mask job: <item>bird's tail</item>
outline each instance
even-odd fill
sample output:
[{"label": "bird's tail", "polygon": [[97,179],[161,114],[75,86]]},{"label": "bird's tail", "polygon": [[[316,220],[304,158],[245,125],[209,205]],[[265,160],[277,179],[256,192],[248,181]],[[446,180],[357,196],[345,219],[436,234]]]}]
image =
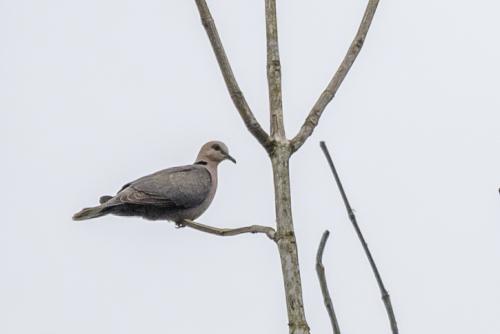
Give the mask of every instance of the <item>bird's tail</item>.
[{"label": "bird's tail", "polygon": [[86,208],[83,209],[79,212],[74,214],[72,218],[74,219],[72,220],[78,221],[90,219],[99,217],[104,215],[108,213],[106,209],[106,207],[101,205],[96,207]]}]

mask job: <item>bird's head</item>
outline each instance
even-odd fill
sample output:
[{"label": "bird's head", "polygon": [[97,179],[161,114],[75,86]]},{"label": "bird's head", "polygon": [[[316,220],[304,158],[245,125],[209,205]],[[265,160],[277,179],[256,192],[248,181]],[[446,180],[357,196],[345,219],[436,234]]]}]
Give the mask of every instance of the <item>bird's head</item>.
[{"label": "bird's head", "polygon": [[227,146],[223,143],[219,141],[210,141],[202,146],[195,162],[199,162],[203,161],[207,163],[211,162],[217,164],[225,160],[229,160],[236,164],[236,161],[229,153]]}]

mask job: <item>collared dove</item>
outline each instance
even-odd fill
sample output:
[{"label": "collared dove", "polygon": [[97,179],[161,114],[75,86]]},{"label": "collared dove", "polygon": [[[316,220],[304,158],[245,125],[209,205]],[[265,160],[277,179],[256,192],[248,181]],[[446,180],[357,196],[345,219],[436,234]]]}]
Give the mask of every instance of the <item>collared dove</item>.
[{"label": "collared dove", "polygon": [[235,163],[235,159],[229,155],[227,146],[219,141],[210,141],[202,146],[194,164],[165,169],[138,179],[123,186],[115,196],[101,196],[100,201],[101,205],[89,208],[84,208],[73,216],[73,220],[84,220],[98,217],[109,214],[121,216],[139,216],[149,220],[168,220],[182,226],[183,219],[195,220],[207,209],[214,197],[217,186],[217,167],[220,162],[227,159]]}]

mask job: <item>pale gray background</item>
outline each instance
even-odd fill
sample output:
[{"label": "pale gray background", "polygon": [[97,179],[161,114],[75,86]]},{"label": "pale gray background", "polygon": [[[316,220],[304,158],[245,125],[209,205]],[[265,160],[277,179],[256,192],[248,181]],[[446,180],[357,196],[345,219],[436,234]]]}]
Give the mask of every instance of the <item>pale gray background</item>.
[{"label": "pale gray background", "polygon": [[[221,164],[219,191],[212,206],[199,222],[220,226],[274,223],[270,165],[263,151],[245,129],[228,96],[193,1],[144,0],[126,1],[0,0],[0,73],[2,221],[0,227],[0,334],[274,333],[288,332],[279,261],[275,246],[264,237],[250,235],[224,239],[190,230],[175,230],[173,224],[109,217],[90,223],[73,223],[69,217],[82,207],[95,204],[99,195],[114,193],[123,183],[164,167],[192,162],[201,144],[210,139],[225,140],[239,164]],[[382,1],[362,53],[311,140],[294,157],[291,165],[294,218],[298,239],[307,318],[314,334],[331,332],[314,270],[314,257],[321,233],[326,229],[334,231],[324,259],[342,329],[347,333],[388,333],[388,325],[377,287],[348,220],[317,142],[322,139],[329,143],[361,224],[390,291],[402,333],[500,333],[500,199],[497,189],[500,184],[500,100],[498,96],[500,7],[497,1]],[[362,15],[366,1],[317,1],[278,1],[285,113],[288,134],[293,135],[343,56]],[[259,120],[268,128],[263,1],[209,1],[238,79]]]}]

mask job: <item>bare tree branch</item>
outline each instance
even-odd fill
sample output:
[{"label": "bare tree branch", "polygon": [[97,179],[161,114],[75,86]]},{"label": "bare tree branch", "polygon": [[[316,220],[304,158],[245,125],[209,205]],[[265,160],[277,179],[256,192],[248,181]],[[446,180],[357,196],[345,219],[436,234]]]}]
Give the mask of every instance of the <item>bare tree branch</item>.
[{"label": "bare tree branch", "polygon": [[329,291],[326,279],[325,270],[322,261],[323,254],[326,243],[329,236],[329,231],[327,230],[323,233],[318,249],[316,259],[316,269],[318,277],[320,283],[321,291],[323,295],[325,307],[326,307],[331,323],[334,334],[340,334],[340,330]]},{"label": "bare tree branch", "polygon": [[376,279],[389,319],[391,328],[393,334],[398,334],[398,329],[397,324],[389,294],[384,285],[377,267],[366,242],[357,222],[356,218],[343,187],[325,142],[321,141],[320,144],[322,150],[329,164],[342,197],[350,220],[362,245]]},{"label": "bare tree branch", "polygon": [[355,60],[360,52],[371,24],[379,2],[379,0],[369,0],[364,15],[357,32],[342,62],[331,80],[314,105],[297,135],[291,140],[292,152],[297,151],[311,135],[316,127],[323,112],[328,104],[332,100]]},{"label": "bare tree branch", "polygon": [[271,227],[264,226],[258,225],[253,225],[244,227],[229,229],[231,228],[219,228],[206,225],[202,224],[189,220],[185,220],[178,226],[182,227],[186,226],[199,231],[220,236],[233,236],[246,233],[259,233],[266,234],[267,237],[275,242],[276,237],[275,234],[276,234],[275,230]]},{"label": "bare tree branch", "polygon": [[272,144],[271,139],[264,129],[261,126],[255,117],[248,104],[235,78],[228,59],[219,36],[215,23],[205,0],[195,0],[200,16],[203,25],[206,31],[216,57],[228,90],[235,106],[249,131],[261,144],[267,151],[270,151]]},{"label": "bare tree branch", "polygon": [[265,0],[266,28],[267,52],[267,74],[269,95],[270,113],[271,137],[274,138],[285,139],[285,133],[283,117],[281,79],[281,69],[279,52],[277,24],[276,7],[276,0]]},{"label": "bare tree branch", "polygon": [[269,153],[272,162],[275,196],[275,200],[277,235],[276,241],[280,256],[285,292],[289,330],[289,334],[309,334],[310,330],[305,317],[297,246],[294,232],[291,205],[289,170],[288,162],[290,155],[290,144],[286,138],[283,117],[281,82],[281,69],[279,53],[276,10],[276,0],[265,0],[266,33],[267,51],[267,72],[270,115],[271,137],[275,145]]}]

